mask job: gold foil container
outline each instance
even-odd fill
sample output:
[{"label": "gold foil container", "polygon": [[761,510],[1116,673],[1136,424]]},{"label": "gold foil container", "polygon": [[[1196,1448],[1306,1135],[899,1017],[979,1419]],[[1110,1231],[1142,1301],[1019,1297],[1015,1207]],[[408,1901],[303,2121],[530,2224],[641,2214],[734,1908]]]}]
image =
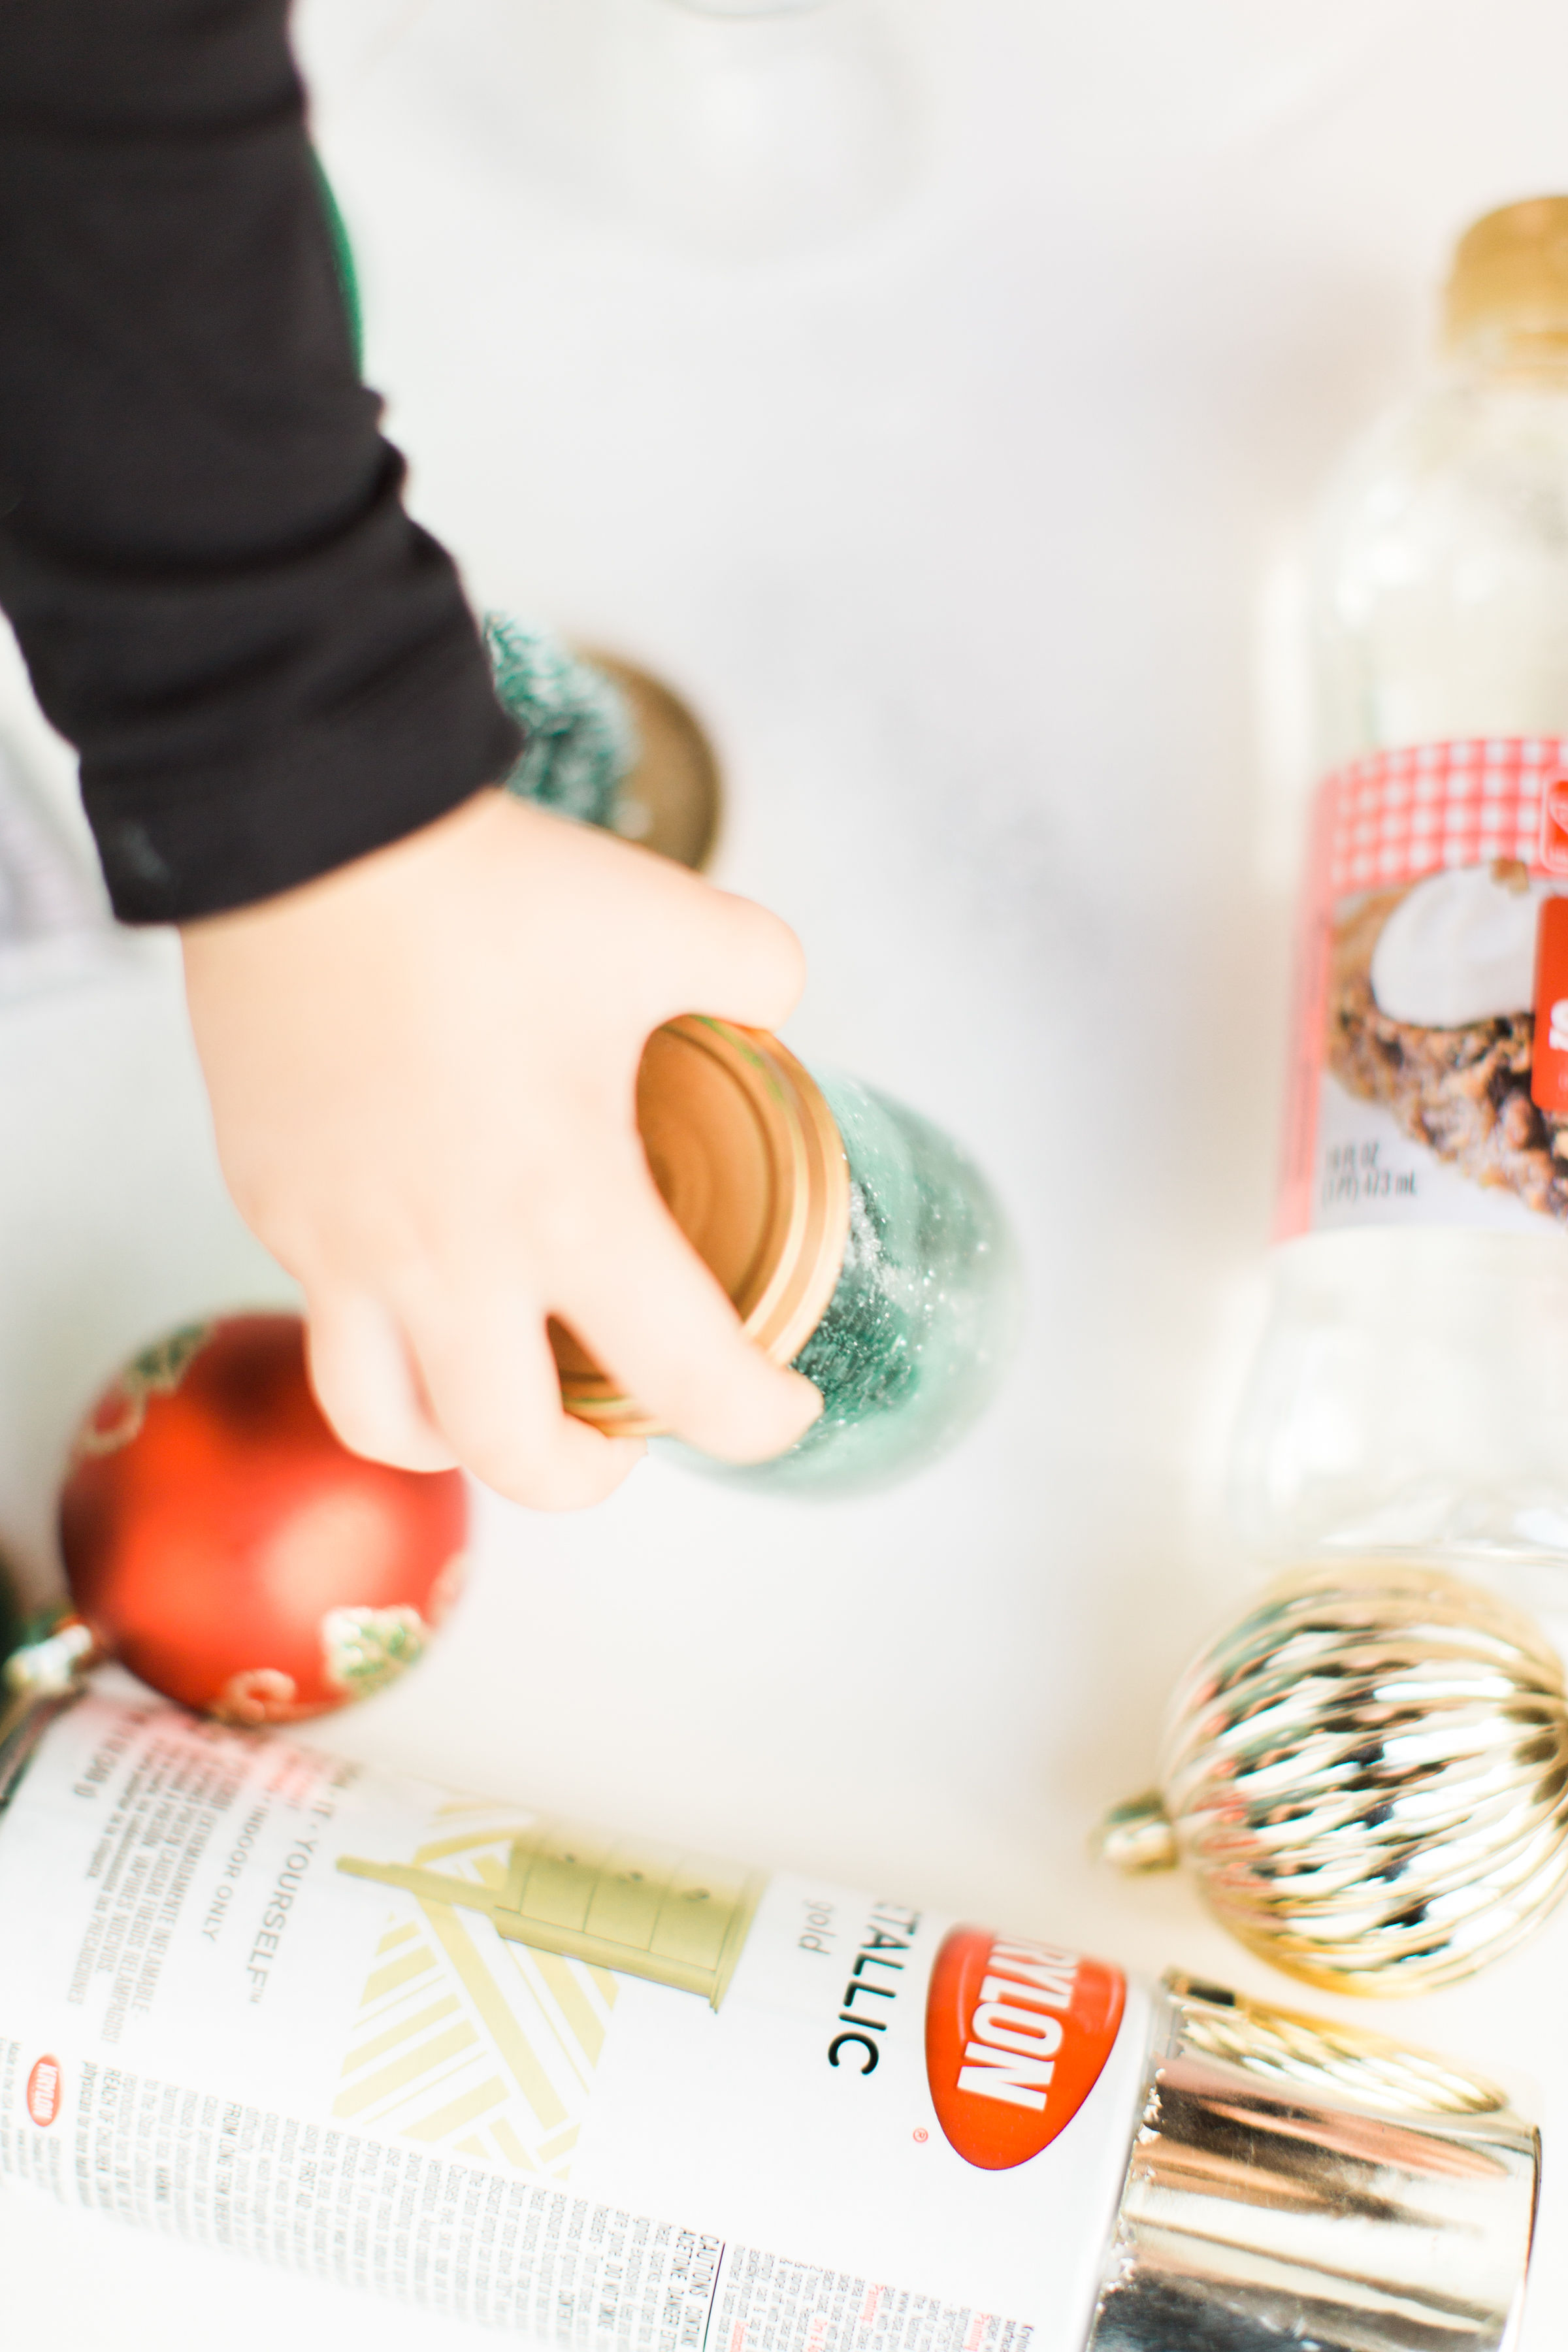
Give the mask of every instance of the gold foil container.
[{"label": "gold foil container", "polygon": [[1163,1731],[1157,1791],[1116,1810],[1100,1830],[1100,1853],[1131,1872],[1184,1864],[1219,1921],[1274,1966],[1321,1988],[1378,1996],[1423,1991],[1463,1978],[1512,1948],[1544,1920],[1568,1884],[1568,1702],[1561,1663],[1531,1620],[1485,1591],[1433,1568],[1388,1563],[1350,1566],[1284,1578],[1194,1660],[1175,1693]]},{"label": "gold foil container", "polygon": [[1500,2352],[1516,2342],[1536,2212],[1541,2144],[1531,2123],[1510,2109],[1505,2094],[1457,2061],[1404,2048],[1362,2030],[1274,2009],[1174,1972],[1159,1990],[1129,2164],[1085,2352]]},{"label": "gold foil container", "polygon": [[[724,1288],[752,1341],[779,1366],[790,1363],[820,1322],[837,1284],[849,1232],[849,1175],[844,1147],[827,1102],[805,1067],[771,1034],[691,1014],[662,1027],[649,1038],[639,1071],[636,1112],[653,1181],[679,1229]],[[552,1321],[550,1331],[567,1412],[617,1435],[656,1435],[662,1426],[597,1365],[568,1330]]]}]

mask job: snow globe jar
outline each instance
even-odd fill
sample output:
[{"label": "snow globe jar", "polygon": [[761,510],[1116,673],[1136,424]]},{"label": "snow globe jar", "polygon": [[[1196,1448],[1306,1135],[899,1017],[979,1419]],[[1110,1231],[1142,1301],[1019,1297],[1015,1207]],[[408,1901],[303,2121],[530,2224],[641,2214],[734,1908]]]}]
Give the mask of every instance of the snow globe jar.
[{"label": "snow globe jar", "polygon": [[[651,1037],[638,1079],[638,1121],[653,1176],[678,1224],[725,1287],[754,1343],[812,1380],[824,1395],[824,1414],[789,1452],[773,1461],[734,1469],[679,1446],[683,1459],[749,1487],[840,1496],[889,1484],[945,1451],[984,1409],[1005,1360],[1016,1293],[1011,1244],[1000,1208],[982,1174],[945,1133],[850,1076],[809,1073],[773,1036],[700,1016],[686,1016]],[[568,1411],[616,1433],[659,1435],[658,1426],[559,1328],[552,1328]]]}]

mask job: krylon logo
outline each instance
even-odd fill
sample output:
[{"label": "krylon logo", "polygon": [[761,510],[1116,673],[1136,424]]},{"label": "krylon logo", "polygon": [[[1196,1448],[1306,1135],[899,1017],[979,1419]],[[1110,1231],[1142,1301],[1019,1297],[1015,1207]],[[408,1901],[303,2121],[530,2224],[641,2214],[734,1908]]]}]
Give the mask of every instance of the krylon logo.
[{"label": "krylon logo", "polygon": [[27,2080],[26,2097],[27,2111],[33,2122],[40,2127],[47,2127],[55,2119],[61,2100],[61,2079],[58,2061],[53,2055],[41,2057],[34,2065]]},{"label": "krylon logo", "polygon": [[1121,2028],[1126,1981],[1119,1970],[1049,1944],[994,1937],[989,1931],[961,1927],[946,1936],[933,1968],[927,2004],[926,2053],[931,2094],[943,2134],[959,2155],[976,2167],[998,2170],[1018,2165],[1042,2151],[1070,2122],[1100,2077]]}]

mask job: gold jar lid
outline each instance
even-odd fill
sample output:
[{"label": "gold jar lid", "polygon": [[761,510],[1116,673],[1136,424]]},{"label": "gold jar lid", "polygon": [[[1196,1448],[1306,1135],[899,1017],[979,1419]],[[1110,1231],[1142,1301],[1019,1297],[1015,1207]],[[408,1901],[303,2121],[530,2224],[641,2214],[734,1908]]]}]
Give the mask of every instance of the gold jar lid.
[{"label": "gold jar lid", "polygon": [[1568,196],[1543,196],[1511,204],[1483,216],[1463,235],[1457,248],[1445,299],[1445,339],[1451,349],[1488,328],[1568,339]]},{"label": "gold jar lid", "polygon": [[620,836],[696,871],[706,870],[714,854],[723,803],[719,761],[710,737],[689,705],[666,683],[625,659],[596,649],[585,649],[583,658],[609,678],[626,698],[638,740],[638,759],[617,793],[609,822]]},{"label": "gold jar lid", "polygon": [[[637,1122],[654,1181],[681,1232],[722,1286],[752,1341],[778,1365],[791,1362],[822,1318],[838,1280],[849,1230],[849,1175],[842,1140],[824,1095],[803,1066],[772,1034],[689,1014],[654,1032],[645,1050],[637,1083]],[[551,1334],[568,1412],[618,1435],[655,1435],[661,1426],[596,1365],[570,1332],[552,1321]]]}]

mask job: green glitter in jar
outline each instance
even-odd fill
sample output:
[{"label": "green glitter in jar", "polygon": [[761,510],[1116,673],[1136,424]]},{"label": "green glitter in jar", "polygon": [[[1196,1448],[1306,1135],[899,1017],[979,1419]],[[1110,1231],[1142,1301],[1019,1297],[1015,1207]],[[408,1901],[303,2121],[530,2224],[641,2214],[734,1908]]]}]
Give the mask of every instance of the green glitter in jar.
[{"label": "green glitter in jar", "polygon": [[826,1311],[793,1362],[824,1394],[824,1412],[790,1452],[774,1461],[733,1469],[679,1447],[683,1459],[748,1487],[836,1496],[889,1485],[946,1451],[982,1412],[1005,1366],[1016,1318],[1016,1264],[1003,1213],[984,1177],[949,1138],[918,1114],[845,1076],[813,1072],[844,1142],[850,1175],[850,1230],[839,1277]]},{"label": "green glitter in jar", "polygon": [[484,621],[484,637],[499,700],[525,732],[524,749],[503,782],[507,790],[559,814],[613,830],[616,798],[640,756],[637,732],[625,696],[610,678],[545,631],[528,628],[503,614],[490,613]]}]

